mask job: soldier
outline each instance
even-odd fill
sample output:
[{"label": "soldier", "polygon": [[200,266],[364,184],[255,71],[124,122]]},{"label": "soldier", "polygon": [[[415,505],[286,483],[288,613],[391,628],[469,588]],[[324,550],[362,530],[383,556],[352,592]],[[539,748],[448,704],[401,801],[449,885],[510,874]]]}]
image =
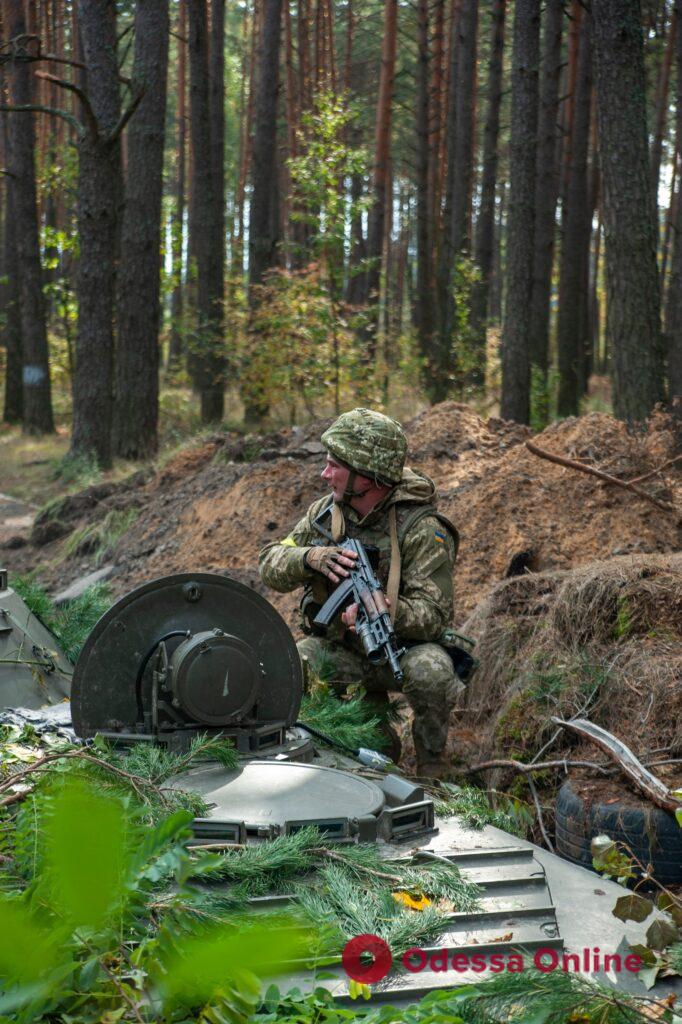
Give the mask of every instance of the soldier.
[{"label": "soldier", "polygon": [[[285,539],[267,545],[260,553],[259,570],[264,583],[281,593],[305,586],[301,607],[305,638],[298,643],[299,652],[317,674],[339,689],[353,682],[361,682],[371,699],[386,703],[388,691],[397,687],[388,666],[372,666],[366,658],[353,628],[358,606],[350,606],[323,636],[314,635],[313,618],[331,590],[353,565],[354,553],[341,547],[322,544],[312,521],[328,508],[332,535],[337,541],[347,535],[379,550],[376,573],[384,586],[399,643],[408,648],[400,663],[404,674],[402,690],[414,713],[412,729],[419,775],[440,778],[445,768],[443,757],[450,713],[462,688],[448,653],[438,642],[451,623],[453,612],[452,574],[459,539],[455,527],[435,509],[435,486],[428,477],[404,467],[408,442],[399,423],[380,413],[360,408],[342,415],[321,437],[328,453],[322,476],[332,493],[316,501]],[[391,752],[396,760],[400,748]]]}]

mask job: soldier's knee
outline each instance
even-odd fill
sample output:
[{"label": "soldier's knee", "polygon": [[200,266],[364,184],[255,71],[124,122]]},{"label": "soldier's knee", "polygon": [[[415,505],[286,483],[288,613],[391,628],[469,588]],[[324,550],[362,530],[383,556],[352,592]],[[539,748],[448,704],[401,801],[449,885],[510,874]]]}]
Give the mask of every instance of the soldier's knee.
[{"label": "soldier's knee", "polygon": [[415,709],[422,707],[438,705],[448,711],[454,706],[463,688],[461,681],[457,677],[450,657],[442,647],[433,643],[415,645],[404,655],[401,664],[404,673],[403,684],[403,693]]}]

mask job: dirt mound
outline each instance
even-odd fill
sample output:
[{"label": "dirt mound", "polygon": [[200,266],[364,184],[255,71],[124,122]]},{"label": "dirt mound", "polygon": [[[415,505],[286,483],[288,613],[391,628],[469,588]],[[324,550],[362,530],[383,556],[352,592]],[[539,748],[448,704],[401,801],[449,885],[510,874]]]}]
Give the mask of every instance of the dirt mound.
[{"label": "dirt mound", "polygon": [[[550,717],[585,717],[613,732],[643,759],[657,751],[659,760],[682,756],[682,554],[665,555],[630,555],[585,565],[574,570],[527,575],[498,584],[465,625],[477,640],[479,666],[468,689],[465,717],[477,735],[477,758],[514,758],[528,762],[556,732]],[[566,733],[557,737],[545,756],[554,759],[565,757],[602,762],[602,753]],[[682,781],[681,765],[669,765],[654,769],[672,789]]]},{"label": "dirt mound", "polygon": [[[262,435],[214,434],[186,448],[150,477],[139,475],[121,483],[92,488],[45,510],[32,545],[7,554],[10,569],[23,572],[39,563],[46,582],[60,588],[93,567],[91,551],[76,542],[79,527],[101,523],[97,560],[113,565],[112,585],[117,595],[154,576],[190,569],[244,573],[256,581],[257,551],[270,540],[284,536],[324,488],[319,479],[324,450],[318,438],[329,420]],[[565,570],[609,555],[671,551],[680,547],[679,521],[642,499],[586,475],[539,460],[523,446],[530,429],[498,420],[484,420],[466,405],[447,401],[418,416],[405,427],[410,443],[410,464],[435,478],[441,510],[458,526],[462,539],[455,579],[457,621],[461,623],[497,580],[519,572]],[[653,471],[676,452],[672,419],[659,414],[646,431],[634,434],[608,415],[593,414],[552,426],[533,439],[543,448],[587,462],[627,479]],[[642,485],[667,500],[674,499],[682,478],[677,464]],[[273,603],[295,627],[296,595],[268,594]]]}]

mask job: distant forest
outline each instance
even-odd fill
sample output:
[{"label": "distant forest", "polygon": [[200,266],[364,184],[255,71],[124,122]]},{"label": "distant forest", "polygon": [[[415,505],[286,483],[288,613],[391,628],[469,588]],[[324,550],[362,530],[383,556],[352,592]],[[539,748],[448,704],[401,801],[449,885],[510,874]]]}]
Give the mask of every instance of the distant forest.
[{"label": "distant forest", "polygon": [[642,421],[659,402],[675,406],[682,393],[682,212],[679,159],[682,136],[682,0],[301,0],[0,0],[0,332],[5,420],[35,434],[53,431],[56,387],[70,392],[71,452],[109,466],[114,458],[143,459],[157,450],[160,388],[169,383],[194,390],[204,424],[223,420],[226,391],[238,394],[247,426],[262,426],[278,408],[291,420],[360,403],[386,406],[397,383],[434,402],[449,398],[488,402],[504,418],[535,425],[580,412],[591,379],[609,377],[612,411],[622,420]]}]

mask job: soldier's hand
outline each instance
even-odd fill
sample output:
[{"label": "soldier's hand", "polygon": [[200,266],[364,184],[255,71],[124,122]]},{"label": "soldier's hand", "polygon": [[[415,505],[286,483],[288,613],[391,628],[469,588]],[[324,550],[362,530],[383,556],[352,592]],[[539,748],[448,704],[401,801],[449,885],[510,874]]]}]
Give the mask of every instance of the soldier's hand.
[{"label": "soldier's hand", "polygon": [[350,632],[356,632],[356,623],[359,606],[358,602],[351,604],[342,612],[341,618],[343,623]]},{"label": "soldier's hand", "polygon": [[314,571],[319,572],[335,583],[339,583],[340,579],[349,576],[348,569],[353,567],[357,558],[356,552],[338,547],[326,547],[316,546],[309,549],[305,557],[306,566]]},{"label": "soldier's hand", "polygon": [[[342,613],[341,618],[343,623],[349,631],[355,633],[356,631],[356,625],[359,605],[357,602],[349,605]],[[390,601],[386,596],[385,598],[387,607],[390,607]]]}]

